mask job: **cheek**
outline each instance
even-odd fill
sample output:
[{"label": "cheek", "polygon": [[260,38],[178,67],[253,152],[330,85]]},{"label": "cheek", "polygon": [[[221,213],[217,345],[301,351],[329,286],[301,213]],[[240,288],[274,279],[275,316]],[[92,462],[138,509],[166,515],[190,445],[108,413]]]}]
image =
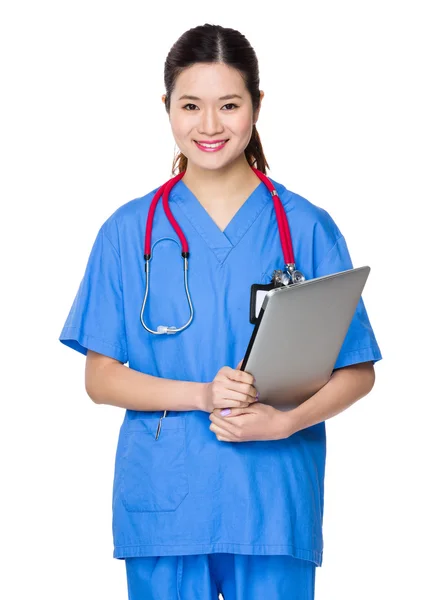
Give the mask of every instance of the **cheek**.
[{"label": "cheek", "polygon": [[250,139],[252,131],[252,120],[250,116],[242,118],[235,123],[232,129],[235,135],[236,135],[248,143]]},{"label": "cheek", "polygon": [[177,142],[183,138],[183,129],[178,122],[177,124],[172,123],[171,126],[171,128],[173,136]]},{"label": "cheek", "polygon": [[171,127],[173,135],[176,140],[182,140],[189,135],[192,129],[192,119],[186,119],[179,117],[171,119]]}]

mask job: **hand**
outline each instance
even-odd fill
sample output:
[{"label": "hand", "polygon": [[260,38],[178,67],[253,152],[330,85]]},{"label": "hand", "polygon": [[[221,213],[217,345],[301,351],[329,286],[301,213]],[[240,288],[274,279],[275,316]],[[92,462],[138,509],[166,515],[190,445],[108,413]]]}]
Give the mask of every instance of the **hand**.
[{"label": "hand", "polygon": [[209,429],[215,433],[218,440],[225,442],[236,442],[265,440],[275,440],[287,438],[291,435],[289,428],[289,420],[284,412],[274,408],[275,407],[257,402],[246,408],[232,408],[226,416],[221,415],[221,409],[216,409],[211,413],[209,418],[212,422]]},{"label": "hand", "polygon": [[212,382],[206,384],[206,388],[204,402],[204,410],[210,413],[215,409],[230,408],[245,408],[257,400],[257,391],[254,385],[254,377],[250,374],[239,370],[242,360],[236,369],[226,366],[220,369]]}]

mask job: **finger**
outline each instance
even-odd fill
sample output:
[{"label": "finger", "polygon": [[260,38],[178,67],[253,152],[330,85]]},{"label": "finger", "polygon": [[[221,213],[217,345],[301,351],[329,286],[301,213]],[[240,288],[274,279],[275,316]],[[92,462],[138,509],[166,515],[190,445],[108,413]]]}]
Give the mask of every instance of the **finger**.
[{"label": "finger", "polygon": [[231,434],[217,425],[213,423],[212,422],[209,428],[217,437],[220,441],[236,441],[236,440]]},{"label": "finger", "polygon": [[256,398],[257,394],[257,391],[254,385],[249,383],[244,383],[238,382],[228,379],[227,381],[219,384],[220,395],[223,397],[227,397],[241,401],[244,401],[241,396],[248,396],[249,398],[244,400],[249,402],[250,398]]},{"label": "finger", "polygon": [[224,398],[223,399],[215,400],[214,403],[214,408],[211,410],[217,410],[219,411],[226,408],[237,409],[246,409],[256,402],[254,399],[252,402],[245,401],[241,402]]},{"label": "finger", "polygon": [[252,384],[254,381],[254,377],[250,373],[229,367],[226,366],[221,369],[221,373],[231,380],[236,382]]},{"label": "finger", "polygon": [[247,403],[251,403],[257,399],[257,391],[255,387],[247,384],[243,384],[227,380],[224,382],[216,382],[215,380],[212,390],[212,400],[215,407],[223,407],[227,406],[226,402],[230,403],[227,405],[238,406],[247,405]]},{"label": "finger", "polygon": [[245,414],[249,414],[255,412],[246,407],[235,407],[237,408],[226,407],[226,409],[230,410],[230,413],[224,414],[226,415],[221,415],[221,411],[224,409],[218,408],[214,409],[211,414],[215,415],[218,418],[227,419],[231,418]]},{"label": "finger", "polygon": [[243,393],[239,393],[231,390],[227,390],[216,400],[215,407],[218,408],[232,406],[236,407],[243,408],[257,401],[256,390],[252,391],[250,394]]},{"label": "finger", "polygon": [[236,370],[240,370],[243,362],[243,358],[238,364],[236,368]]},{"label": "finger", "polygon": [[224,431],[226,436],[230,435],[238,438],[240,434],[240,427],[232,423],[232,419],[228,419],[227,417],[220,417],[212,413],[208,416],[212,423]]},{"label": "finger", "polygon": [[216,433],[216,437],[218,441],[227,442],[235,442],[240,441],[233,438],[223,435]]}]

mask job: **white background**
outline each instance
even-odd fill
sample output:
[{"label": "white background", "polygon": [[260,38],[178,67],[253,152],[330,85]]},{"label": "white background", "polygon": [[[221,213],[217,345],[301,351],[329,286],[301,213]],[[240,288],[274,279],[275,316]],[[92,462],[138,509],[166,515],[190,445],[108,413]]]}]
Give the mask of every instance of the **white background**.
[{"label": "white background", "polygon": [[373,268],[363,296],[384,359],[376,365],[377,382],[371,394],[329,422],[325,509],[325,559],[317,574],[317,600],[427,599],[436,597],[433,564],[435,556],[434,419],[435,298],[431,291],[436,255],[434,247],[435,159],[435,36],[429,1],[291,2],[114,2],[94,0],[21,2],[4,3],[0,17],[1,105],[2,420],[1,567],[0,596],[6,600],[40,597],[46,599],[127,599],[124,562],[112,559],[111,500],[114,454],[123,409],[92,404],[84,389],[84,356],[65,348],[57,339],[78,287],[98,227],[118,206],[150,191],[169,178],[175,145],[162,102],[164,61],[171,46],[186,29],[209,22],[239,29],[253,45],[259,58],[261,87],[265,92],[258,128],[270,167],[269,176],[329,211],[346,237],[355,266],[368,264]]}]

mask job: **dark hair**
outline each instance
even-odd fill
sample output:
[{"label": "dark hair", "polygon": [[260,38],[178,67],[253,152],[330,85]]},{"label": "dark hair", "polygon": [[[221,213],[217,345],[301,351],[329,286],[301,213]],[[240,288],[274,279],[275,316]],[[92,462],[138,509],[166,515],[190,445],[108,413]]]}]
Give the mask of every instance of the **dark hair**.
[{"label": "dark hair", "polygon": [[[172,47],[165,61],[164,80],[166,91],[165,106],[168,114],[170,109],[170,98],[175,86],[177,76],[186,68],[198,63],[222,63],[239,71],[251,96],[254,113],[258,109],[260,98],[258,61],[254,50],[246,38],[240,32],[230,28],[225,28],[218,25],[205,24],[191,29],[182,34]],[[259,135],[254,123],[250,141],[245,150],[245,155],[250,166],[254,166],[264,174],[269,166],[264,155]],[[172,174],[176,176],[176,167],[179,173],[186,170],[188,158],[180,151],[174,159],[172,167]]]}]

